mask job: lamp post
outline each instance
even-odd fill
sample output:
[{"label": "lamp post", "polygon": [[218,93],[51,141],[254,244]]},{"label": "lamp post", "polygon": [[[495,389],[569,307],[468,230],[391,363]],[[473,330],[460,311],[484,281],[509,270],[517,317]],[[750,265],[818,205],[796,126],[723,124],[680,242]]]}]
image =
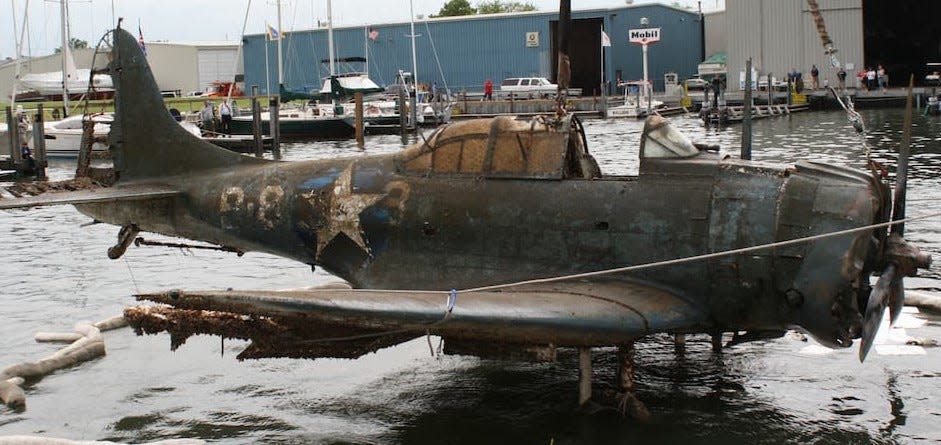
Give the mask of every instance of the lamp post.
[{"label": "lamp post", "polygon": [[644,92],[647,97],[647,112],[650,113],[652,88],[650,87],[648,75],[648,44],[660,41],[660,28],[648,28],[649,24],[649,19],[644,17],[639,20],[642,28],[629,30],[629,42],[641,45],[643,54],[643,74]]},{"label": "lamp post", "polygon": [[[646,40],[642,42],[643,64],[644,93],[647,99],[647,113],[649,116],[650,110],[650,99],[651,91],[648,78],[648,44]],[[646,29],[649,25],[649,19],[643,16],[640,20],[640,25]]]}]

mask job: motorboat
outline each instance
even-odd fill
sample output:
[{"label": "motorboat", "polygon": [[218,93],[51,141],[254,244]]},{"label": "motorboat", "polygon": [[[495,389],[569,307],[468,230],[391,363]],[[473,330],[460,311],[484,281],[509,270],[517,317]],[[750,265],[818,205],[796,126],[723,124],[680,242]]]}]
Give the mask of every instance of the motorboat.
[{"label": "motorboat", "polygon": [[605,118],[643,118],[659,109],[664,107],[664,102],[652,99],[649,93],[649,85],[646,89],[643,81],[620,82],[618,86],[624,89],[624,104],[607,108],[605,114]]},{"label": "motorboat", "polygon": [[80,149],[83,135],[83,122],[89,120],[94,123],[92,152],[103,152],[108,150],[107,138],[113,118],[112,113],[99,113],[87,115],[73,115],[58,121],[51,121],[43,123],[47,158],[73,158],[77,157]]}]

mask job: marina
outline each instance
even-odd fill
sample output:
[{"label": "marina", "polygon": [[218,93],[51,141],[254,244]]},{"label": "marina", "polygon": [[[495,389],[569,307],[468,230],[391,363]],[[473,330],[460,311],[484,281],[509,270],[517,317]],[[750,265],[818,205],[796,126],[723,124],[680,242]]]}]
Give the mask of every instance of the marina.
[{"label": "marina", "polygon": [[[925,348],[927,356],[874,356],[860,365],[853,349],[815,356],[804,341],[790,337],[732,347],[717,355],[711,352],[709,336],[690,336],[684,356],[675,356],[672,339],[654,336],[639,346],[639,389],[657,420],[646,427],[625,423],[614,415],[585,416],[575,409],[576,353],[563,353],[555,364],[494,361],[461,356],[431,356],[424,338],[354,360],[235,360],[245,344],[201,335],[172,353],[166,336],[137,336],[127,329],[106,334],[108,357],[47,377],[27,388],[29,409],[24,413],[4,412],[0,434],[42,434],[57,437],[105,439],[130,443],[174,437],[196,437],[221,443],[270,442],[439,443],[444,430],[458,443],[488,441],[595,443],[607,440],[721,440],[733,443],[776,443],[792,440],[844,443],[849,441],[930,442],[941,439],[941,431],[933,420],[937,415],[938,348]],[[9,265],[0,281],[17,312],[5,312],[2,335],[9,339],[4,365],[32,360],[45,349],[31,339],[35,331],[70,330],[75,321],[107,319],[133,302],[130,293],[176,288],[283,288],[312,286],[334,280],[325,272],[263,254],[250,253],[243,257],[219,252],[132,247],[124,260],[110,261],[103,252],[114,242],[114,229],[103,225],[80,227],[89,220],[68,206],[29,212],[0,212],[3,226],[18,228],[2,236],[5,243],[18,246],[20,260]],[[863,152],[843,112],[803,113],[755,122],[756,161],[789,162],[813,155],[823,161],[863,167]],[[920,214],[939,210],[941,172],[941,120],[917,119],[910,197]],[[586,131],[604,173],[636,174],[641,121],[586,120]],[[365,153],[352,141],[288,142],[282,146],[285,160],[362,156],[402,149],[399,136],[369,136]],[[895,157],[890,141],[898,139],[902,117],[898,110],[863,110],[866,120],[888,123],[869,135],[875,158],[890,163]],[[673,122],[695,140],[736,150],[741,129],[705,130],[697,119],[676,118]],[[922,248],[936,256],[941,254],[941,236],[935,222],[925,221],[910,227]],[[935,269],[906,284],[932,293],[941,287],[941,276]],[[907,335],[938,339],[938,316],[919,314],[929,323]],[[53,159],[50,170],[52,178],[70,178],[75,164]],[[610,372],[615,365],[613,350],[598,355],[597,372]],[[43,280],[25,279],[39,270],[45,271]]]},{"label": "marina", "polygon": [[[931,49],[912,36],[912,51],[889,61],[884,46],[867,36],[902,17],[867,0],[786,0],[730,1],[718,12],[656,3],[573,11],[570,0],[559,0],[557,13],[522,4],[462,5],[452,0],[430,19],[408,7],[408,22],[335,27],[331,0],[326,0],[326,20],[307,30],[284,32],[279,1],[276,22],[259,35],[248,34],[249,8],[238,43],[164,47],[199,69],[170,78],[138,29],[119,18],[92,53],[88,91],[70,106],[71,44],[68,0],[61,0],[61,102],[37,90],[47,100],[25,105],[17,100],[22,61],[18,57],[2,135],[9,152],[0,162],[0,240],[11,252],[0,281],[11,309],[0,314],[0,335],[8,339],[0,378],[0,444],[405,443],[927,443],[941,442],[934,378],[941,376],[941,274],[934,261],[941,253],[941,108],[931,68]],[[455,37],[473,28],[482,44],[514,33],[521,43],[481,55]],[[811,32],[806,45],[785,47],[764,35],[766,21],[781,30],[801,28]],[[110,99],[98,100],[92,76],[107,76]],[[323,66],[285,63],[298,48]],[[9,65],[0,64],[0,90],[4,88]],[[392,66],[395,79],[373,82]]]}]

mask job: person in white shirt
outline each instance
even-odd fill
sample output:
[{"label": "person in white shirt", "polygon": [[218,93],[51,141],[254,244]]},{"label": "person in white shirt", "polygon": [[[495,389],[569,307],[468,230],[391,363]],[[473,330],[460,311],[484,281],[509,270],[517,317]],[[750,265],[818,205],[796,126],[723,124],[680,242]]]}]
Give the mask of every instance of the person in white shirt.
[{"label": "person in white shirt", "polygon": [[223,100],[219,106],[219,114],[221,122],[221,133],[226,134],[230,134],[230,124],[232,120],[232,109],[227,99],[223,99]]}]

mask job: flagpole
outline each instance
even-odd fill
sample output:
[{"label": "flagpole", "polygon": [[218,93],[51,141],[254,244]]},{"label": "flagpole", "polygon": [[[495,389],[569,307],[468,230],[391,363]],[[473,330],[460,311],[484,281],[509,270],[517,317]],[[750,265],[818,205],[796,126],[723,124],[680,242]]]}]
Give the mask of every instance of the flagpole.
[{"label": "flagpole", "polygon": [[[282,43],[283,37],[282,33],[281,12],[281,4],[280,0],[277,1],[278,34],[277,44],[278,60],[278,72],[279,94],[280,92],[280,88],[283,84],[283,74],[282,51]],[[270,95],[270,89],[269,92]]]},{"label": "flagpole", "polygon": [[[270,40],[267,32],[266,31],[265,40],[265,66],[266,88],[266,94],[271,96],[270,81],[269,56],[268,45],[269,47]],[[280,88],[278,93],[280,95]]]},{"label": "flagpole", "polygon": [[[604,47],[605,49],[604,41],[604,37],[605,31],[602,23],[601,31],[602,35],[601,48],[600,68],[601,74],[601,89],[604,90],[606,86],[605,83],[604,57]],[[604,92],[599,92],[603,96],[604,96]]]}]

